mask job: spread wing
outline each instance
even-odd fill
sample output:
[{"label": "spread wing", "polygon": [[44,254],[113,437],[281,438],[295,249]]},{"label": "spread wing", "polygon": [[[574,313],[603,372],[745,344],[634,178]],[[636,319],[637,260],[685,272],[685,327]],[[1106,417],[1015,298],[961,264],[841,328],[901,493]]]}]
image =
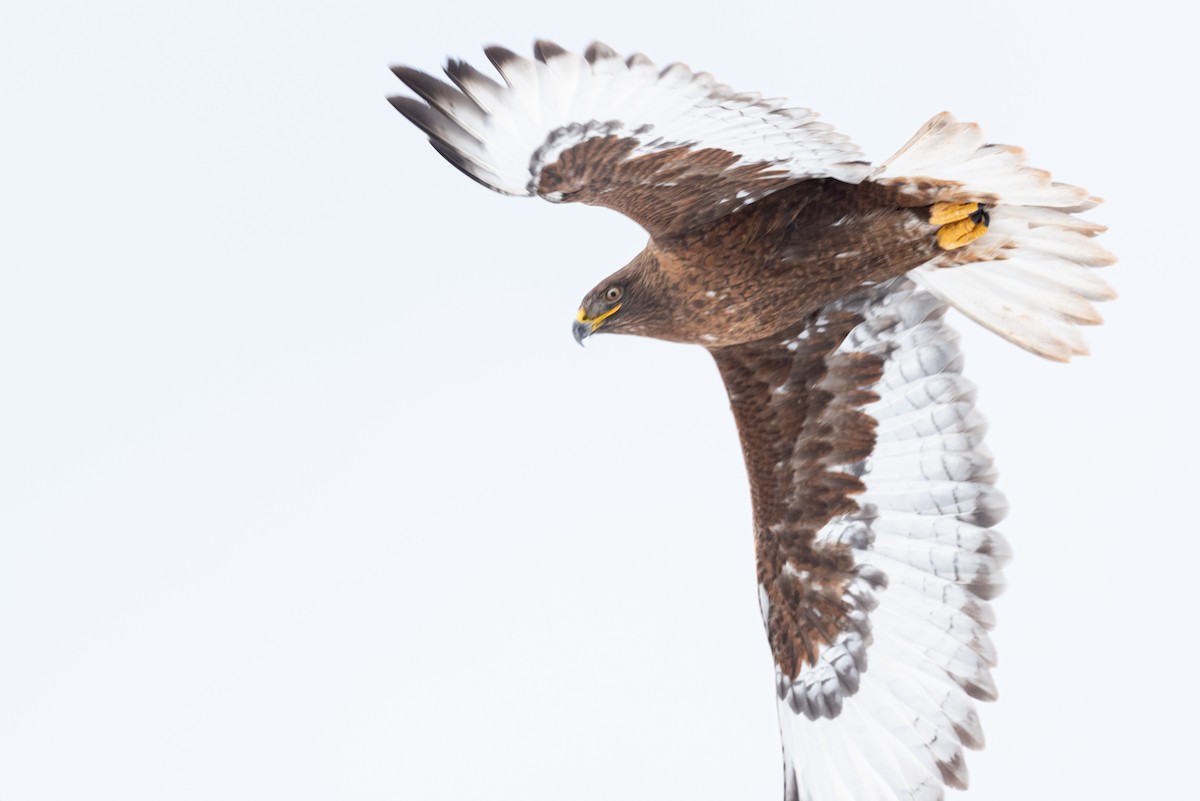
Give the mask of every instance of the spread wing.
[{"label": "spread wing", "polygon": [[804,178],[829,177],[857,184],[871,172],[857,148],[808,109],[789,107],[783,99],[764,99],[757,93],[737,93],[705,73],[695,73],[680,63],[661,69],[640,53],[623,59],[604,44],[592,44],[582,56],[546,42],[537,42],[532,60],[496,46],[484,50],[503,80],[503,85],[461,61],[451,59],[444,69],[454,86],[412,68],[396,67],[392,70],[421,100],[399,95],[388,99],[407,118],[425,132],[434,148],[463,172],[493,190],[509,195],[536,195],[555,202],[572,201],[612,208],[630,217],[657,236],[682,226],[708,221]]},{"label": "spread wing", "polygon": [[983,423],[973,410],[973,387],[963,378],[956,334],[943,323],[944,303],[903,277],[826,308],[795,330],[775,339],[712,350],[726,383],[742,440],[752,490],[761,609],[775,661],[787,801],[941,800],[944,786],[967,786],[963,747],[980,748],[984,738],[971,700],[996,697],[989,671],[996,656],[987,633],[994,619],[988,602],[1001,588],[1000,569],[1008,554],[1002,537],[990,527],[1004,515],[1004,499],[993,487],[992,462],[982,444]]}]

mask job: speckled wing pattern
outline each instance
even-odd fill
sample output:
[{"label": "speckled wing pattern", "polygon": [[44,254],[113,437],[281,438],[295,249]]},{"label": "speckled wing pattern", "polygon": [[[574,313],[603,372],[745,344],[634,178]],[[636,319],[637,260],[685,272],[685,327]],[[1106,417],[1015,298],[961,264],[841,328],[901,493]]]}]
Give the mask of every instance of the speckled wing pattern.
[{"label": "speckled wing pattern", "polygon": [[818,120],[814,112],[754,93],[741,93],[679,63],[660,68],[640,53],[624,58],[598,42],[579,55],[547,42],[537,42],[532,60],[496,46],[484,50],[504,82],[496,81],[462,61],[450,60],[444,69],[453,85],[408,67],[393,67],[393,71],[421,100],[405,96],[388,98],[399,111],[426,133],[437,151],[469,176],[495,191],[510,195],[539,196],[554,202],[580,202],[612,208],[630,217],[656,236],[669,231],[677,220],[693,226],[723,215],[804,178],[829,177],[856,184],[866,178],[871,169],[849,139]]},{"label": "speckled wing pattern", "polygon": [[992,484],[994,475],[970,383],[963,378],[956,334],[941,321],[947,305],[906,278],[899,278],[827,307],[797,329],[778,338],[712,350],[729,390],[751,478],[761,609],[776,663],[776,684],[785,763],[785,798],[789,801],[935,801],[947,786],[962,788],[968,783],[962,749],[983,747],[983,735],[971,700],[996,697],[990,674],[996,655],[987,633],[994,619],[988,602],[1002,587],[1000,570],[1009,553],[1002,537],[991,527],[1004,516],[1005,501]]}]

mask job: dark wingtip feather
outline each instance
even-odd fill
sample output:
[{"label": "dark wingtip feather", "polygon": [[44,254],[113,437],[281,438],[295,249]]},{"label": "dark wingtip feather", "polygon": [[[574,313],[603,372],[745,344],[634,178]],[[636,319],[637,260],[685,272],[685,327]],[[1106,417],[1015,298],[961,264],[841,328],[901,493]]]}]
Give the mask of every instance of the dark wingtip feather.
[{"label": "dark wingtip feather", "polygon": [[432,112],[424,103],[416,99],[403,95],[387,96],[388,102],[399,112],[412,122],[413,124],[420,125],[418,121],[424,118]]},{"label": "dark wingtip feather", "polygon": [[433,77],[419,70],[401,65],[397,65],[390,68],[394,75],[408,87],[428,102],[432,97],[439,94],[438,89],[450,90],[450,87]]},{"label": "dark wingtip feather", "polygon": [[[416,99],[405,96],[390,96],[388,100],[403,116],[425,133],[435,148],[445,157],[465,172],[480,180],[480,178],[463,166],[468,163],[461,148],[465,140],[475,142],[479,141],[434,107],[431,107]],[[450,152],[455,154],[452,158]]]},{"label": "dark wingtip feather", "polygon": [[977,682],[965,677],[953,675],[951,677],[970,697],[977,700],[990,702],[997,700],[998,694],[994,686],[991,685],[990,677],[984,674],[981,681]]},{"label": "dark wingtip feather", "polygon": [[424,103],[414,98],[401,95],[387,97],[387,99],[395,109],[432,139],[440,137],[437,127],[440,115]]},{"label": "dark wingtip feather", "polygon": [[446,139],[445,128],[448,120],[436,110],[413,98],[405,96],[392,96],[387,98],[394,108],[413,124],[426,134],[432,147],[455,167],[478,183],[502,194],[513,194],[499,188],[488,181],[488,177],[495,178],[485,169],[481,170],[461,151]]},{"label": "dark wingtip feather", "polygon": [[953,721],[952,726],[961,743],[966,747],[975,750],[982,750],[985,746],[985,740],[981,729],[979,728],[972,712],[972,718],[971,723],[976,724],[969,728]]},{"label": "dark wingtip feather", "polygon": [[393,66],[392,71],[403,83],[431,106],[446,112],[453,117],[453,111],[458,105],[466,103],[479,108],[469,96],[440,80],[421,71],[404,66]]},{"label": "dark wingtip feather", "polygon": [[557,56],[564,55],[568,53],[565,49],[554,43],[547,40],[539,39],[534,42],[534,54],[536,59],[544,63]]},{"label": "dark wingtip feather", "polygon": [[594,64],[596,61],[609,59],[620,58],[619,54],[606,44],[597,41],[590,44],[585,52],[585,57],[588,62]]},{"label": "dark wingtip feather", "polygon": [[949,760],[938,760],[937,765],[943,781],[947,786],[960,790],[967,790],[969,783],[969,776],[964,758],[961,751],[956,751]]},{"label": "dark wingtip feather", "polygon": [[501,89],[500,84],[490,77],[482,73],[465,61],[458,59],[448,59],[444,69],[445,74],[462,90],[469,93],[468,83],[479,83],[488,85],[495,89]]},{"label": "dark wingtip feather", "polygon": [[479,176],[474,170],[472,165],[456,150],[445,142],[436,138],[431,138],[430,143],[432,147],[457,169],[481,185],[502,194],[506,194]]},{"label": "dark wingtip feather", "polygon": [[512,62],[521,61],[521,56],[506,48],[496,45],[490,45],[484,48],[485,54],[494,67],[503,74],[504,65]]},{"label": "dark wingtip feather", "polygon": [[419,70],[403,65],[392,65],[390,68],[393,74],[404,83],[415,91],[417,86],[424,81],[436,80],[427,74]]}]

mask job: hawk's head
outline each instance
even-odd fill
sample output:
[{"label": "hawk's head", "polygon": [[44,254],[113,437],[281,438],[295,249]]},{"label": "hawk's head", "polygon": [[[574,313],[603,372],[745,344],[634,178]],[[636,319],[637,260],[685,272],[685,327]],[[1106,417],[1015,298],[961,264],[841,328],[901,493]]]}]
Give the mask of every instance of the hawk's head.
[{"label": "hawk's head", "polygon": [[588,294],[582,302],[573,324],[573,336],[581,346],[584,339],[597,331],[616,315],[622,307],[622,300],[625,294],[625,287],[620,283],[610,283],[606,286],[599,287]]},{"label": "hawk's head", "polygon": [[672,318],[668,303],[669,292],[659,268],[658,260],[651,252],[643,251],[637,258],[592,289],[583,299],[573,324],[574,338],[582,345],[585,338],[598,331],[659,337]]}]

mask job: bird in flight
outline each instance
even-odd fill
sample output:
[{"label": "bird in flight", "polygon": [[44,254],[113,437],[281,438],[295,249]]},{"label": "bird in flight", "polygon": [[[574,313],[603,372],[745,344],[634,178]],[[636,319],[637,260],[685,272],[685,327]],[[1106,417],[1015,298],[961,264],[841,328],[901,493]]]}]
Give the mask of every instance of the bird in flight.
[{"label": "bird in flight", "polygon": [[787,801],[931,801],[968,784],[963,748],[981,748],[984,740],[974,701],[995,699],[992,599],[1000,590],[1009,547],[994,527],[1005,513],[971,384],[964,378],[957,336],[942,317],[952,307],[1035,355],[1061,361],[1087,351],[1078,326],[1101,322],[1091,302],[1115,296],[1091,268],[1114,261],[1092,238],[1104,229],[1075,216],[1099,200],[1028,165],[1020,148],[986,143],[978,127],[939,113],[890,159],[876,166],[810,110],[728,87],[679,63],[661,69],[642,54],[624,57],[598,42],[579,55],[539,40],[530,59],[497,46],[484,49],[501,81],[455,59],[444,66],[450,84],[407,66],[392,70],[415,95],[388,98],[449,163],[499,193],[610,207],[640,224],[650,236],[644,249],[585,295],[572,325],[578,342],[598,333],[632,334],[703,346],[711,353],[726,385],[749,473],[760,607],[774,663]]}]

